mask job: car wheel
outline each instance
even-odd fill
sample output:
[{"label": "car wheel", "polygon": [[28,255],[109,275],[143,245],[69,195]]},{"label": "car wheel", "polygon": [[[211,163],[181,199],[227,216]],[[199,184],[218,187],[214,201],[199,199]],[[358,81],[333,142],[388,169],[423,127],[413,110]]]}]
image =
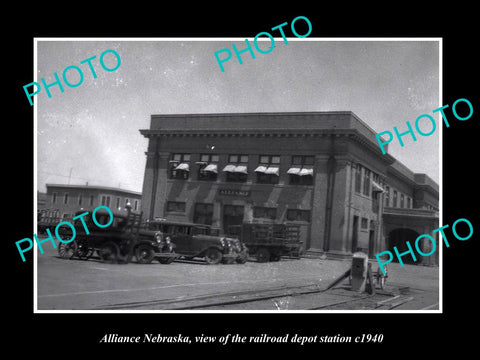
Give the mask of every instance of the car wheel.
[{"label": "car wheel", "polygon": [[77,251],[77,245],[76,241],[71,241],[73,242],[67,243],[60,242],[58,248],[58,253],[61,258],[66,259],[71,259],[76,255]]},{"label": "car wheel", "polygon": [[150,246],[146,244],[141,244],[136,248],[135,252],[136,258],[138,263],[143,264],[147,264],[151,263],[154,257],[154,249]]},{"label": "car wheel", "polygon": [[117,244],[113,242],[107,242],[100,248],[99,253],[100,259],[105,262],[113,262],[117,261],[119,253],[119,248]]},{"label": "car wheel", "polygon": [[222,254],[219,250],[214,248],[211,248],[207,250],[205,255],[205,259],[208,264],[217,264],[221,262],[222,258]]},{"label": "car wheel", "polygon": [[169,264],[173,262],[174,258],[175,257],[171,257],[165,258],[166,257],[161,257],[157,259],[159,260],[158,261],[162,264]]},{"label": "car wheel", "polygon": [[239,264],[245,264],[247,261],[247,255],[242,255],[236,258],[236,262]]},{"label": "car wheel", "polygon": [[270,253],[268,249],[266,248],[259,248],[256,254],[257,261],[261,263],[268,262],[270,259]]},{"label": "car wheel", "polygon": [[281,256],[278,254],[274,254],[276,253],[270,255],[270,261],[275,262],[281,261],[280,260]]},{"label": "car wheel", "polygon": [[84,260],[88,260],[93,254],[94,253],[94,249],[90,247],[89,247],[88,243],[85,239],[81,238],[78,241],[77,255],[80,259]]}]

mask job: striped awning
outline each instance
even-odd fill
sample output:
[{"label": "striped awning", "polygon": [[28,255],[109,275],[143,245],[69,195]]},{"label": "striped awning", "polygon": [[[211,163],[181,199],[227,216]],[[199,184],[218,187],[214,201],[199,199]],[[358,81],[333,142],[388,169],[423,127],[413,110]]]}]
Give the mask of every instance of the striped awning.
[{"label": "striped awning", "polygon": [[187,163],[181,163],[173,170],[178,170],[189,171],[189,164]]},{"label": "striped awning", "polygon": [[372,191],[375,192],[385,192],[385,191],[382,186],[379,185],[379,184],[372,180]]},{"label": "striped awning", "polygon": [[278,176],[279,176],[279,167],[277,166],[270,166],[265,170],[265,174],[272,174]]},{"label": "striped awning", "polygon": [[267,169],[267,167],[262,165],[259,166],[253,171],[258,172],[265,173]]},{"label": "striped awning", "polygon": [[216,174],[218,173],[217,164],[209,164],[202,170],[212,172]]},{"label": "striped awning", "polygon": [[235,167],[235,171],[233,172],[239,173],[248,174],[247,167],[248,166],[243,165],[239,165]]},{"label": "striped awning", "polygon": [[302,176],[313,176],[313,168],[309,167],[304,167],[300,170],[299,175]]},{"label": "striped awning", "polygon": [[299,174],[301,170],[301,168],[299,167],[292,167],[288,169],[287,173],[290,174],[295,175],[299,175]]},{"label": "striped awning", "polygon": [[[229,164],[224,167],[222,171],[227,172],[232,172],[239,173],[248,174],[247,167],[248,166],[242,165],[235,165]],[[210,164],[209,166],[212,165],[214,164]]]},{"label": "striped awning", "polygon": [[223,169],[222,171],[227,172],[235,172],[235,165],[234,165],[228,164],[230,165],[226,165]]}]

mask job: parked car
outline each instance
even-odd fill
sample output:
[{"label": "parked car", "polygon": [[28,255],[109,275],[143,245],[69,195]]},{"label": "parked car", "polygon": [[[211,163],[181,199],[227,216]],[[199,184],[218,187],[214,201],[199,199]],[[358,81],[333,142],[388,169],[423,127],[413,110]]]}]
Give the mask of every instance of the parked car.
[{"label": "parked car", "polygon": [[160,231],[164,237],[169,237],[175,245],[175,252],[180,256],[186,259],[203,258],[208,264],[229,263],[237,262],[242,264],[246,262],[248,255],[247,250],[243,243],[238,239],[218,235],[218,229],[205,225],[190,223],[174,222],[163,220],[154,220],[147,223],[145,228],[155,231]]},{"label": "parked car", "polygon": [[[82,218],[76,219],[74,225],[76,233],[75,239],[68,243],[59,243],[58,254],[63,258],[72,258],[89,259],[96,251],[99,257],[104,261],[129,263],[135,255],[137,263],[148,264],[156,257],[160,263],[169,264],[178,256],[175,252],[175,247],[173,243],[158,232],[146,229],[141,227],[141,214],[136,214],[127,209],[127,212],[113,212],[114,217],[111,225],[102,229],[95,225],[90,212]],[[105,225],[111,220],[108,211],[101,209],[96,212],[95,217],[98,223]],[[77,211],[74,217],[86,211]],[[63,240],[67,239],[64,233]],[[83,218],[85,226],[81,223]],[[86,225],[88,233],[84,230]]]}]

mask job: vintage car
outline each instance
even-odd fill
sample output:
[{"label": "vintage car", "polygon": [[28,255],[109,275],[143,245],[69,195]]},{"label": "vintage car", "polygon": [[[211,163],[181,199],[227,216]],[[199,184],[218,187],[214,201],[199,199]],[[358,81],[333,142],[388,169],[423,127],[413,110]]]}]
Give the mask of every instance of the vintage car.
[{"label": "vintage car", "polygon": [[174,222],[163,220],[154,220],[146,223],[146,228],[155,231],[160,231],[164,237],[169,238],[175,245],[175,252],[180,256],[186,259],[203,258],[208,264],[229,263],[237,262],[242,264],[246,262],[248,255],[247,250],[243,243],[237,239],[218,235],[219,230],[206,225],[190,223]]},{"label": "vintage car", "polygon": [[[141,214],[132,213],[128,207],[126,211],[113,212],[113,222],[107,227],[101,228],[94,224],[91,213],[75,220],[74,224],[76,235],[73,241],[59,244],[58,251],[60,257],[70,259],[76,257],[82,259],[89,259],[96,251],[101,260],[112,262],[129,263],[134,255],[138,263],[146,264],[157,258],[160,263],[169,264],[178,256],[174,251],[175,245],[160,233],[141,227]],[[105,226],[111,219],[110,213],[103,209],[99,209],[95,215],[96,222]],[[77,212],[74,217],[86,212],[82,210]],[[68,239],[64,232],[63,239]]]}]

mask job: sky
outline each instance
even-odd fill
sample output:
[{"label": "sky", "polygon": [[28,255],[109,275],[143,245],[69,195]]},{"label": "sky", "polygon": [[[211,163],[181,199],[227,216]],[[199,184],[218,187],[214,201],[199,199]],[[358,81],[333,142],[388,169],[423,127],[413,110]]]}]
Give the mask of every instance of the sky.
[{"label": "sky", "polygon": [[[35,82],[53,83],[55,71],[61,79],[65,67],[76,65],[83,71],[83,81],[78,87],[68,87],[62,81],[64,93],[56,86],[50,87],[51,99],[43,90],[33,97],[37,114],[37,190],[46,192],[46,183],[108,186],[141,192],[146,160],[147,140],[139,133],[139,129],[149,129],[151,114],[332,111],[352,111],[376,132],[393,131],[394,125],[401,131],[407,131],[406,120],[414,126],[416,117],[428,113],[437,120],[437,130],[429,137],[417,136],[417,141],[404,137],[404,148],[395,140],[389,146],[389,153],[413,171],[426,174],[439,183],[439,162],[440,114],[431,112],[442,105],[439,100],[439,44],[437,40],[391,41],[327,41],[318,38],[288,39],[288,45],[281,38],[275,38],[275,46],[269,54],[255,53],[255,60],[248,52],[242,54],[243,65],[234,57],[223,64],[225,71],[221,72],[214,55],[216,51],[236,45],[238,49],[245,49],[245,38],[225,39],[165,39],[136,41],[115,39],[82,41],[78,39],[37,39],[37,65]],[[115,50],[122,62],[116,71],[104,71],[98,59],[105,50]],[[113,54],[107,52],[103,58],[106,68],[114,68],[117,63]],[[81,80],[76,70],[68,70],[67,78],[73,85]],[[80,61],[96,56],[91,62],[98,77],[94,78],[87,64]],[[259,42],[260,49],[269,49],[270,43],[267,37],[265,43]],[[425,133],[430,129],[426,123],[420,127]]]}]

